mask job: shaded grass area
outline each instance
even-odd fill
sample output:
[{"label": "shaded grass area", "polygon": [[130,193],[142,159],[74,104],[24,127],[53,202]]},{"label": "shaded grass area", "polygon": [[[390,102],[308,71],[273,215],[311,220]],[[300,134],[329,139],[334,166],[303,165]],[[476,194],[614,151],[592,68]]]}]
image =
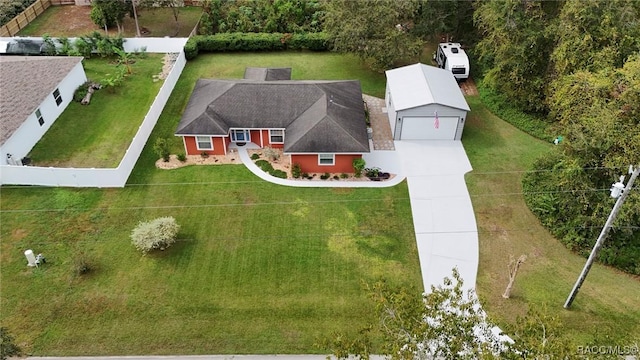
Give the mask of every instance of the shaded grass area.
[{"label": "shaded grass area", "polygon": [[[90,18],[91,6],[51,6],[17,34],[21,36],[42,36],[46,34],[53,37],[74,37],[86,35],[94,31],[104,31],[103,28],[93,23]],[[161,8],[139,9],[138,14],[139,26],[146,31],[142,36],[155,37],[188,37],[191,32],[199,21],[202,11],[201,7],[180,7],[178,14],[178,23],[176,24],[172,10],[168,8]],[[121,37],[136,37],[135,20],[127,16],[124,20],[124,31]],[[117,35],[117,28],[109,28],[109,35],[113,36]]]},{"label": "shaded grass area", "polygon": [[[29,155],[37,166],[78,167],[117,167],[125,153],[161,86],[163,81],[153,82],[153,75],[159,74],[162,68],[162,54],[148,54],[146,58],[137,60],[131,67],[133,72],[125,78],[124,84],[114,89],[104,88],[95,92],[89,105],[82,105],[77,102],[71,102],[63,113],[31,151]],[[89,80],[97,82],[116,73],[117,69],[113,59],[92,58],[82,61]]]},{"label": "shaded grass area", "polygon": [[[529,307],[540,308],[545,307],[550,314],[559,317],[564,325],[565,335],[577,345],[586,345],[597,332],[601,335],[610,334],[611,344],[595,344],[600,345],[624,344],[630,339],[640,340],[640,309],[637,305],[640,300],[639,279],[598,264],[593,266],[589,275],[570,311],[564,309],[563,305],[585,262],[584,258],[571,252],[543,228],[524,203],[521,184],[523,172],[529,170],[532,163],[537,157],[551,150],[552,145],[532,138],[493,115],[481,102],[478,97],[467,97],[472,110],[468,117],[463,142],[474,169],[466,178],[470,191],[479,229],[480,259],[477,287],[485,308],[501,325],[515,323],[516,317],[524,315]],[[529,257],[522,267],[516,280],[511,299],[501,298],[508,281],[507,265],[511,254],[516,258],[523,254]]]},{"label": "shaded grass area", "polygon": [[[172,135],[197,77],[241,77],[245,66],[294,66],[294,79],[312,75],[318,78],[360,78],[379,94],[385,91],[354,64],[336,54],[285,53],[279,54],[206,55],[188,64],[125,189],[56,189],[17,187],[1,187],[0,280],[3,285],[0,321],[12,331],[30,354],[41,355],[64,355],[310,353],[328,353],[313,345],[337,331],[353,335],[373,318],[373,306],[361,284],[384,278],[393,284],[421,287],[421,277],[406,183],[387,189],[323,189],[283,187],[264,182],[240,165],[190,166],[173,170],[159,170],[153,165],[157,157],[151,149],[155,138]],[[129,234],[138,221],[173,215],[182,226],[178,243],[164,252],[141,256],[130,243]],[[23,252],[29,248],[48,257],[46,268],[27,269]],[[94,270],[85,275],[77,275],[77,259],[86,258]],[[183,149],[179,140],[172,145],[179,150]],[[374,339],[378,350],[381,339]]]}]

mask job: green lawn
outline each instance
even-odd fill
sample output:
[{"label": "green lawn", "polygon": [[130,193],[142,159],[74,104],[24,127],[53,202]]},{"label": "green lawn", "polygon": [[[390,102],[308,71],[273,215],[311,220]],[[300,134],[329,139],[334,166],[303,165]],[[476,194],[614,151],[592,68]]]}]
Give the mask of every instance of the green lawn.
[{"label": "green lawn", "polygon": [[[131,142],[161,86],[163,81],[153,82],[153,76],[161,72],[163,54],[148,54],[146,58],[137,60],[132,66],[132,74],[127,76],[122,86],[112,89],[105,88],[95,92],[88,106],[72,101],[62,114],[32,150],[29,155],[37,166],[82,167],[117,167]],[[92,58],[82,61],[88,79],[99,82],[117,70],[113,59]]]},{"label": "green lawn", "polygon": [[[9,328],[28,352],[37,355],[79,355],[255,353],[327,353],[313,345],[336,331],[355,333],[372,318],[373,304],[362,289],[362,283],[387,278],[391,283],[422,286],[406,183],[387,189],[316,189],[283,187],[264,182],[240,165],[192,166],[169,171],[154,168],[156,157],[147,145],[125,189],[61,189],[9,187],[1,188],[0,271],[2,308],[0,322]],[[268,65],[294,66],[294,78],[361,78],[371,92],[382,94],[385,86],[376,73],[370,76],[348,57],[331,54],[287,53],[201,56],[188,64],[148,144],[158,137],[171,137],[196,77],[207,76],[241,77],[245,65],[261,66]],[[163,253],[141,256],[130,243],[129,234],[138,221],[173,215],[182,226],[179,243]],[[23,251],[30,248],[49,257],[45,268],[27,269]],[[84,276],[75,275],[77,258],[86,257],[96,270]]]},{"label": "green lawn", "polygon": [[[514,323],[517,316],[524,315],[529,307],[539,308],[546,307],[550,314],[559,317],[564,325],[565,333],[576,345],[584,345],[591,340],[597,330],[612,335],[611,343],[598,345],[627,345],[623,341],[630,338],[640,341],[640,292],[639,279],[600,265],[594,265],[570,311],[564,309],[563,305],[586,260],[568,250],[542,227],[525,205],[522,194],[521,180],[523,173],[539,155],[554,149],[552,145],[536,140],[496,117],[487,110],[478,97],[468,97],[472,111],[466,125],[463,141],[474,170],[466,176],[479,229],[480,259],[477,287],[485,308],[500,324]],[[524,253],[528,258],[521,268],[510,299],[505,300],[501,296],[508,282],[507,266],[511,254],[516,258]]]}]

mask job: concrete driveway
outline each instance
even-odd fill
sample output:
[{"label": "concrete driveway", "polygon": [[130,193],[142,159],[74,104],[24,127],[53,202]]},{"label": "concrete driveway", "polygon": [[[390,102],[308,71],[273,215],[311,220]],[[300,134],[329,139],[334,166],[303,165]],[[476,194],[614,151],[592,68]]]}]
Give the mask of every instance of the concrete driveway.
[{"label": "concrete driveway", "polygon": [[475,289],[479,253],[477,228],[471,200],[463,176],[472,169],[461,141],[395,141],[396,152],[402,165],[402,173],[407,179],[420,263],[425,291],[429,291],[431,287],[441,284],[444,277],[451,276],[452,268],[457,267],[463,280],[465,289]]}]

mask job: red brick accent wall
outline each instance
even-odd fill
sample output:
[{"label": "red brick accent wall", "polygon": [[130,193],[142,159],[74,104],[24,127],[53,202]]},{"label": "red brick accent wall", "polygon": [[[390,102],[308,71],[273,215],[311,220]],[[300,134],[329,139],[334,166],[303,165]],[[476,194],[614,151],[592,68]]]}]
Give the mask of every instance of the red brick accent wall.
[{"label": "red brick accent wall", "polygon": [[292,164],[299,164],[303,172],[312,173],[323,173],[327,172],[332,173],[352,173],[354,172],[352,163],[354,158],[361,158],[362,154],[341,154],[335,155],[335,165],[331,166],[322,165],[318,165],[318,154],[312,154],[306,155],[291,155],[291,160]]},{"label": "red brick accent wall", "polygon": [[[213,150],[205,151],[210,155],[225,155],[225,142],[229,142],[227,138],[217,137],[213,137]],[[196,140],[195,136],[184,136],[183,139],[187,153],[187,155],[198,155],[202,154],[203,150],[198,150],[197,147]]]}]

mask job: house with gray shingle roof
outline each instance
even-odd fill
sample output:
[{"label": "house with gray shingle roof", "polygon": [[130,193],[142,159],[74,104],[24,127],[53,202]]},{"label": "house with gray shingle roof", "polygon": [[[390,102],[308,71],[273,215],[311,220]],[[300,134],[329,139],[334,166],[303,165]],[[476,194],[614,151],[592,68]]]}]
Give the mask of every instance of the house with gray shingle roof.
[{"label": "house with gray shingle roof", "polygon": [[[252,143],[260,147],[282,148],[285,155],[291,156],[291,162],[299,164],[303,172],[353,172],[352,161],[370,151],[360,81],[320,81],[262,80],[269,78],[268,73],[248,69],[243,80],[220,80],[202,79],[198,80],[175,132],[176,136],[182,137],[186,153],[190,155],[210,154],[219,155],[227,154],[231,146]],[[277,72],[271,74],[283,78],[290,76],[290,70],[288,75]]]},{"label": "house with gray shingle roof", "polygon": [[19,56],[0,56],[0,164],[20,165],[22,160],[51,126],[72,100],[75,90],[87,80],[82,63],[82,57]]}]

